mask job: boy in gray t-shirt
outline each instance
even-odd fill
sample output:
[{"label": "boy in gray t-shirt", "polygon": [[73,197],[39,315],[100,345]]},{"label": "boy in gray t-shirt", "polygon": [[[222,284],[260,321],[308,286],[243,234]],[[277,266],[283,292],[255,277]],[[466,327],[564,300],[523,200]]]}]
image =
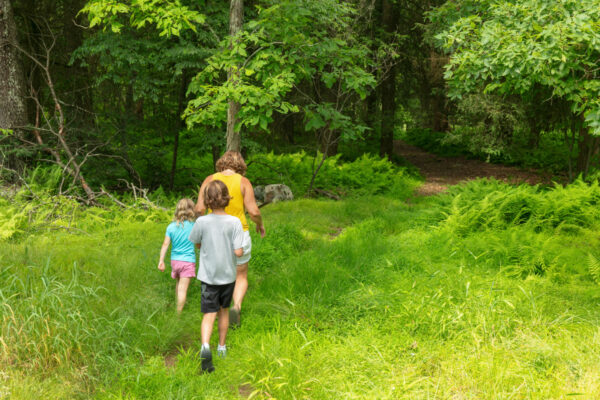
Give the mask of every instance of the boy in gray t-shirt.
[{"label": "boy in gray t-shirt", "polygon": [[242,256],[243,227],[239,219],[225,213],[224,208],[228,205],[230,198],[228,190],[225,184],[217,179],[209,183],[205,190],[204,199],[206,207],[211,209],[212,213],[198,218],[188,238],[200,248],[198,278],[201,282],[201,310],[204,315],[202,321],[201,328],[202,350],[201,348],[202,370],[210,372],[214,371],[209,343],[215,321],[218,316],[219,344],[217,351],[219,355],[225,356],[226,352],[225,341],[229,324],[229,309],[235,285],[237,270],[237,258]]}]

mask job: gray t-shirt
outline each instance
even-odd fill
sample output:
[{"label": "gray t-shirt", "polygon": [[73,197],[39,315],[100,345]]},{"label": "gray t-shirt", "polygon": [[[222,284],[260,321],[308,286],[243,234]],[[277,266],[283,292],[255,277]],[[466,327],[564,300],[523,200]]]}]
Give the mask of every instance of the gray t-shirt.
[{"label": "gray t-shirt", "polygon": [[236,256],[233,250],[242,248],[243,234],[242,224],[238,218],[228,215],[222,215],[208,214],[197,219],[188,239],[194,243],[201,243],[199,262],[199,266],[197,278],[201,281],[208,284],[217,285],[229,284],[236,280],[237,268]]}]

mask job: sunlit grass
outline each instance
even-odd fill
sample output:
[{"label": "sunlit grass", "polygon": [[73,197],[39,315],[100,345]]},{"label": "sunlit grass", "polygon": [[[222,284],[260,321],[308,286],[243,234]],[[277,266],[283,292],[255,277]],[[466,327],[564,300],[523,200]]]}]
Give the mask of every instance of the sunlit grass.
[{"label": "sunlit grass", "polygon": [[[157,255],[166,223],[124,223],[88,236],[62,233],[29,237],[0,246],[1,267],[2,324],[0,393],[15,399],[39,398],[176,399],[208,398],[353,399],[517,399],[600,398],[600,290],[588,272],[588,254],[597,250],[595,212],[582,210],[590,218],[585,229],[566,232],[551,226],[537,227],[536,223],[476,224],[453,211],[452,198],[413,199],[410,204],[386,196],[339,201],[305,200],[270,205],[262,209],[268,230],[265,240],[253,235],[253,260],[250,265],[250,290],[244,304],[242,329],[229,332],[227,359],[216,359],[215,374],[199,375],[199,285],[192,285],[182,319],[175,318],[173,284],[168,274],[156,271]],[[478,214],[491,191],[509,189],[476,184],[464,189],[464,210],[470,203]]]}]

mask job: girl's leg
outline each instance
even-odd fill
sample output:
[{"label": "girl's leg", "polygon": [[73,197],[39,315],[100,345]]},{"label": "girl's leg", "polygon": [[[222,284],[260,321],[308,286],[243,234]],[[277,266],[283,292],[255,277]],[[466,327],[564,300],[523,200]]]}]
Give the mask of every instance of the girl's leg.
[{"label": "girl's leg", "polygon": [[226,341],[226,337],[228,329],[229,323],[229,308],[220,308],[218,315],[219,342],[219,346],[224,346]]},{"label": "girl's leg", "polygon": [[244,298],[247,291],[248,285],[247,275],[248,271],[248,263],[237,265],[237,274],[236,279],[235,286],[232,299],[233,301],[233,305],[232,307],[239,311],[241,308],[242,302]]},{"label": "girl's leg", "polygon": [[176,292],[177,290],[177,313],[181,313],[185,304],[187,295],[187,291],[192,278],[182,278],[177,279]]},{"label": "girl's leg", "polygon": [[180,278],[178,277],[174,279],[176,279],[175,293],[176,299],[176,305],[177,303],[178,296],[179,284]]}]

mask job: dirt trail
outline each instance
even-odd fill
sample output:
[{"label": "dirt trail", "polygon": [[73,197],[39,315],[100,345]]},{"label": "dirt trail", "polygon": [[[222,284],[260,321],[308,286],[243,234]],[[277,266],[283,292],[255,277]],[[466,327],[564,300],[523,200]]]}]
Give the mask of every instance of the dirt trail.
[{"label": "dirt trail", "polygon": [[425,196],[437,194],[446,190],[448,186],[454,185],[462,182],[484,177],[494,178],[509,183],[525,183],[534,184],[551,182],[551,175],[531,169],[523,169],[501,165],[488,163],[478,160],[472,160],[461,157],[444,157],[431,154],[400,140],[395,140],[394,146],[395,153],[404,158],[419,169],[420,173],[425,179],[425,183],[418,189],[417,194]]}]

